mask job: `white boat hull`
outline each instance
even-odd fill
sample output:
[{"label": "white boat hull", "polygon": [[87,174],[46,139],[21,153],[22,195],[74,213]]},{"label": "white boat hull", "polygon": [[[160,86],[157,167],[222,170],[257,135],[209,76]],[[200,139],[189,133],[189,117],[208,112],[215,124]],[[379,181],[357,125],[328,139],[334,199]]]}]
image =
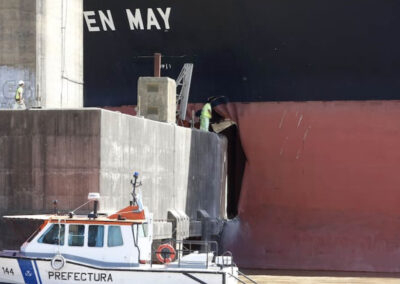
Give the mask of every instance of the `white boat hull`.
[{"label": "white boat hull", "polygon": [[25,283],[29,284],[60,283],[116,283],[120,284],[127,283],[132,284],[136,283],[140,284],[151,283],[161,284],[178,283],[227,283],[225,284],[237,283],[237,267],[226,267],[222,269],[215,266],[199,269],[176,267],[171,268],[161,265],[142,265],[138,267],[130,268],[101,268],[67,260],[62,268],[58,270],[52,268],[50,259],[9,257],[0,257],[0,283]]}]

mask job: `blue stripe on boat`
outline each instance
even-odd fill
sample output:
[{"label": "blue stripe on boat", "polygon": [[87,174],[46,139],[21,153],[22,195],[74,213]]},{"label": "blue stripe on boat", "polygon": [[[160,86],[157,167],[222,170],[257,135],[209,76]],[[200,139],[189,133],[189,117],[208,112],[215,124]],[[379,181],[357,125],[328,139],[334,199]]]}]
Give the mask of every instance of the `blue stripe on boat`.
[{"label": "blue stripe on boat", "polygon": [[22,273],[24,280],[25,283],[28,284],[38,284],[35,274],[32,264],[31,260],[22,259],[18,259],[18,263]]},{"label": "blue stripe on boat", "polygon": [[42,284],[42,283],[39,270],[37,264],[36,260],[33,261],[34,263],[37,274],[38,279],[40,284]]}]

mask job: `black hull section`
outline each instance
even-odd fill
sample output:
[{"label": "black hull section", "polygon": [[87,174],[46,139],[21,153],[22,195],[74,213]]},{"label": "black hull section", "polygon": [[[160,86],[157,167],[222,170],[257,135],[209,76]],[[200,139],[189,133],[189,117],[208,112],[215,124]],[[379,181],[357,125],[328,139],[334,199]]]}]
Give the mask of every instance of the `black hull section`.
[{"label": "black hull section", "polygon": [[[187,0],[163,1],[145,0],[84,0],[84,12],[92,11],[88,18],[92,20],[91,26],[100,30],[89,32],[87,23],[84,19],[84,54],[85,106],[115,106],[136,104],[137,80],[139,76],[152,76],[153,68],[152,54],[157,51],[165,55],[163,62],[166,66],[161,75],[176,78],[185,62],[194,62],[194,68],[190,102],[204,102],[208,96],[225,96],[232,102],[336,100],[400,99],[400,40],[398,34],[400,23],[400,2],[393,0],[305,0],[301,1],[287,0],[205,0],[201,1]],[[138,8],[143,21],[143,30],[131,30],[126,9],[130,9],[133,15]],[[106,32],[101,22],[99,9],[110,19],[111,14],[115,30],[106,24]],[[169,6],[170,10],[168,21],[164,21],[157,7],[165,14]],[[149,26],[149,8],[153,12],[160,29],[156,25],[153,17]]]}]

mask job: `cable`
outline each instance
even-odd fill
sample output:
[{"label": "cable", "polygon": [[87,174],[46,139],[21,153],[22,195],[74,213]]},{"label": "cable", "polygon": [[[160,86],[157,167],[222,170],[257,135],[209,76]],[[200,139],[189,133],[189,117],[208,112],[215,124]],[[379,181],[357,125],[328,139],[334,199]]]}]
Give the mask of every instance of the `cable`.
[{"label": "cable", "polygon": [[62,78],[72,83],[79,84],[80,85],[84,85],[84,82],[80,82],[69,78],[65,76],[62,76]]}]

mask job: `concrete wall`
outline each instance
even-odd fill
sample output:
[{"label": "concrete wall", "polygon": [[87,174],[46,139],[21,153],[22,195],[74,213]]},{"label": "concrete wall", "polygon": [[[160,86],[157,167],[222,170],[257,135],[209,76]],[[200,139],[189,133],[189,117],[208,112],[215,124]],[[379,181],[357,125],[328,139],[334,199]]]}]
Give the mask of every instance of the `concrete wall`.
[{"label": "concrete wall", "polygon": [[0,111],[0,211],[11,213],[29,213],[47,211],[52,208],[52,201],[56,199],[60,201],[60,208],[67,209],[72,209],[76,207],[87,198],[87,191],[97,191],[99,184],[99,169],[100,159],[99,155],[100,143],[100,111],[85,111],[79,110],[59,111],[55,110],[37,111]]},{"label": "concrete wall", "polygon": [[[99,180],[99,161],[100,113],[91,111],[83,112],[79,110],[69,111],[48,110],[44,111],[4,111],[0,112],[0,216],[7,214],[37,213],[52,211],[52,201],[57,199],[61,209],[75,209],[87,196],[87,191],[98,188]],[[0,218],[0,248],[18,248],[23,242],[38,226],[39,222],[13,221],[5,221]]]},{"label": "concrete wall", "polygon": [[37,49],[36,53],[37,59],[37,74],[38,88],[42,106],[52,108],[75,107],[83,107],[83,19],[82,15],[83,5],[83,0],[37,0]]},{"label": "concrete wall", "polygon": [[[153,211],[155,220],[167,220],[168,209],[184,210],[190,217],[195,218],[198,209],[204,209],[213,217],[225,217],[225,160],[226,140],[215,134],[179,127],[175,125],[158,122],[100,109],[80,109],[78,110],[50,110],[0,111],[0,215],[12,214],[52,212],[52,200],[59,200],[59,209],[69,211],[86,202],[88,192],[100,192],[102,196],[100,207],[102,211],[114,211],[129,204],[131,188],[130,180],[134,171],[140,172],[143,185],[141,189],[144,197],[144,203]],[[0,248],[5,238],[12,239],[9,235],[1,235]],[[0,232],[6,232],[4,223],[0,223]]]},{"label": "concrete wall", "polygon": [[24,80],[26,84],[25,89],[25,100],[28,105],[32,104],[35,98],[36,72],[36,56],[35,52],[36,46],[36,31],[35,27],[36,17],[36,8],[35,1],[29,0],[1,0],[0,3],[0,93],[0,109],[7,108],[11,108],[14,103],[14,98],[18,80]]},{"label": "concrete wall", "polygon": [[0,109],[12,108],[18,80],[25,80],[25,102],[28,107],[40,105],[47,107],[83,107],[83,43],[82,14],[83,4],[82,0],[69,1],[65,0],[0,0]]},{"label": "concrete wall", "polygon": [[103,197],[102,209],[110,210],[127,205],[130,197],[131,186],[129,182],[134,171],[140,172],[143,185],[141,190],[145,204],[154,212],[154,219],[167,219],[167,210],[172,209],[178,209],[186,212],[190,217],[195,218],[197,209],[204,209],[213,217],[225,217],[225,198],[226,158],[225,154],[227,143],[225,139],[213,133],[209,133],[176,126],[175,124],[168,124],[109,111],[103,110],[101,120],[101,144],[100,191]]}]

